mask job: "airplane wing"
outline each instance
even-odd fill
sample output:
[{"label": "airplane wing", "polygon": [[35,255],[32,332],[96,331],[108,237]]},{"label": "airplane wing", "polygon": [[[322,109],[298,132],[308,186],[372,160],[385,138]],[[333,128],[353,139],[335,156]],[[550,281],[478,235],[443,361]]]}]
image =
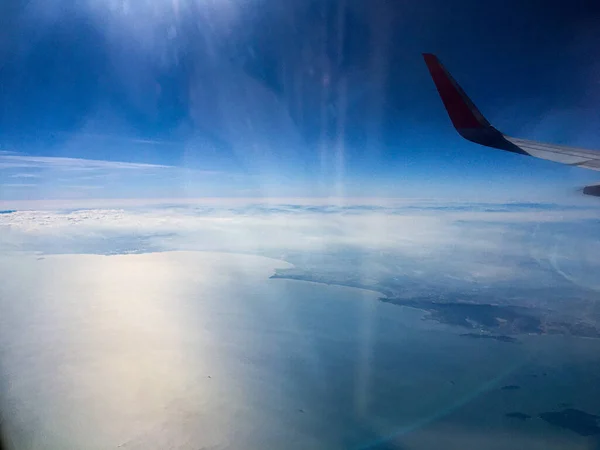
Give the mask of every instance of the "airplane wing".
[{"label": "airplane wing", "polygon": [[[497,130],[485,118],[434,54],[423,54],[425,62],[454,127],[463,138],[478,144],[519,154],[531,156],[560,163],[600,171],[600,152],[591,150],[557,145],[510,137]],[[600,185],[594,185],[583,188],[583,193],[589,195],[600,196]]]}]

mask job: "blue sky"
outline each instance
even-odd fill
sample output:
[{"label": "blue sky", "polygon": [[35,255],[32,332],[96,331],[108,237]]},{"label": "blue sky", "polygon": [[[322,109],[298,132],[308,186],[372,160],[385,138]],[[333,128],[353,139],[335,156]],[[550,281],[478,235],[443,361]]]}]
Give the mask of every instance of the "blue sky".
[{"label": "blue sky", "polygon": [[80,2],[34,0],[0,7],[9,25],[1,31],[0,112],[0,199],[183,197],[337,196],[541,199],[576,201],[578,187],[597,181],[597,173],[489,150],[464,141],[453,131],[420,56],[422,52],[435,52],[492,123],[511,135],[600,149],[599,67],[595,55],[600,8],[591,1],[498,2],[425,0],[421,2],[353,1],[315,1],[225,0],[218,2],[171,0],[139,2],[89,0]]}]

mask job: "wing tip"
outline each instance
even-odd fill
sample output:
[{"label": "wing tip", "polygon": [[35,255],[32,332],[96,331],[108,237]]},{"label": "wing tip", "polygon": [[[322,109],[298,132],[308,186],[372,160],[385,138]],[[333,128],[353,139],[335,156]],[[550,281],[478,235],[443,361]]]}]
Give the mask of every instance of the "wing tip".
[{"label": "wing tip", "polygon": [[439,59],[435,54],[431,53],[422,53],[422,56],[429,69],[431,70],[432,66],[439,65],[440,65],[440,63]]},{"label": "wing tip", "polygon": [[455,128],[460,132],[464,129],[485,129],[490,127],[490,123],[484,117],[473,103],[468,96],[443,65],[435,54],[431,53],[422,53],[431,77],[436,87],[447,112]]}]

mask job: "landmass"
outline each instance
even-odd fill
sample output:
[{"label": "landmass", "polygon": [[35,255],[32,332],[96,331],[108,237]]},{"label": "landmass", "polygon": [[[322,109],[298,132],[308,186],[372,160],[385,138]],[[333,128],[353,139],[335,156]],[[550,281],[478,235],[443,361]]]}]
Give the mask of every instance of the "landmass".
[{"label": "landmass", "polygon": [[[543,299],[518,299],[513,305],[509,296],[505,296],[501,293],[465,293],[455,292],[451,295],[447,293],[448,289],[436,290],[430,286],[425,286],[410,278],[394,277],[383,280],[363,276],[359,273],[344,273],[330,269],[305,269],[293,268],[277,270],[270,278],[306,281],[365,289],[381,293],[380,302],[418,309],[426,312],[425,319],[472,330],[462,336],[479,339],[494,339],[504,342],[516,342],[515,335],[566,335],[589,338],[600,338],[600,321],[592,317],[577,317],[541,306],[546,304]],[[572,312],[584,309],[572,307]],[[488,298],[494,295],[493,302]]]},{"label": "landmass", "polygon": [[511,305],[498,305],[482,303],[470,303],[445,301],[441,302],[428,299],[415,299],[381,298],[382,302],[425,310],[428,314],[424,317],[430,320],[480,331],[483,336],[501,335],[500,339],[504,339],[510,335],[531,334],[537,335],[552,334],[569,335],[592,338],[600,338],[600,330],[590,324],[582,323],[578,321],[568,322],[560,318],[554,319],[551,311],[546,311],[542,309]]},{"label": "landmass", "polygon": [[315,272],[300,272],[296,273],[294,269],[278,269],[275,274],[270,277],[270,279],[284,279],[300,281],[306,281],[330,285],[342,286],[369,290],[387,295],[393,294],[391,293],[393,292],[386,289],[375,288],[374,286],[366,284],[360,280],[360,277],[355,277],[349,276],[343,280],[332,279],[328,274],[322,274]]},{"label": "landmass", "polygon": [[505,417],[517,419],[525,421],[531,418],[531,416],[527,414],[519,412],[513,412],[505,414]]},{"label": "landmass", "polygon": [[520,342],[516,338],[508,336],[502,335],[485,334],[477,333],[464,333],[459,336],[475,339],[490,339],[497,340],[503,342],[513,343]]},{"label": "landmass", "polygon": [[582,436],[587,436],[600,435],[600,427],[598,426],[600,417],[583,411],[571,408],[567,408],[560,412],[548,412],[542,413],[539,417],[551,425],[567,429],[576,433]]},{"label": "landmass", "polygon": [[527,307],[469,303],[432,301],[428,299],[410,299],[382,298],[381,301],[401,306],[406,306],[424,310],[428,312],[426,318],[447,324],[460,326],[472,329],[480,329],[486,331],[496,330],[506,334],[514,334],[529,333],[540,334],[542,331],[540,318],[536,317]]}]

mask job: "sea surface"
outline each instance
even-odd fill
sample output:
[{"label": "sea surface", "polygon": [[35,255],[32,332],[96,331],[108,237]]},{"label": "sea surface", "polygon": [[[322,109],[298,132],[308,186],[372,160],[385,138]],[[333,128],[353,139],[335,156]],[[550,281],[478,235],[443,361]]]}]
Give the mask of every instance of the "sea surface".
[{"label": "sea surface", "polygon": [[[136,255],[67,255],[0,258],[0,405],[3,427],[12,448],[23,449],[367,449],[600,449],[598,436],[583,436],[540,419],[538,414],[570,407],[600,415],[600,341],[562,336],[524,336],[518,344],[460,336],[466,330],[423,319],[423,311],[379,302],[377,293],[358,289],[270,278],[275,269],[289,267],[285,262],[249,255],[194,252],[171,252]],[[518,411],[532,418],[505,417]]]}]

